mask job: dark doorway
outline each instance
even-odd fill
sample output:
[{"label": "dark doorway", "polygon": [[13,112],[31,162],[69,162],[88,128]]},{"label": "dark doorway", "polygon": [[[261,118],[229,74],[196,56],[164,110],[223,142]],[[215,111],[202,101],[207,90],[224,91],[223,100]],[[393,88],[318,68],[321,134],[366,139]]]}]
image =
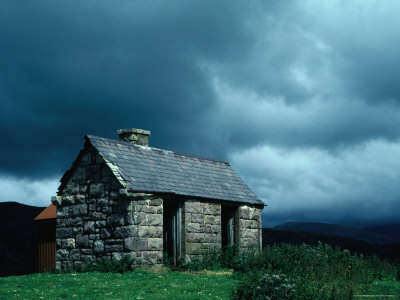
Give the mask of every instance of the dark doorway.
[{"label": "dark doorway", "polygon": [[232,246],[235,244],[234,231],[235,217],[236,207],[235,207],[223,205],[221,207],[221,223],[222,229],[221,227],[222,233],[222,247],[224,248],[227,246]]},{"label": "dark doorway", "polygon": [[163,250],[166,254],[172,265],[177,265],[178,260],[181,254],[181,226],[182,222],[181,215],[181,203],[171,200],[165,200],[163,208]]}]

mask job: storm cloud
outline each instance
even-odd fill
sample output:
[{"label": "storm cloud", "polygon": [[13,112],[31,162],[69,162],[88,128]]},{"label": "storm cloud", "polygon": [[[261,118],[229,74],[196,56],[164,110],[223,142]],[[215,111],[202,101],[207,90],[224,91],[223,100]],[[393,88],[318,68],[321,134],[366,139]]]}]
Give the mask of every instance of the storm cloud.
[{"label": "storm cloud", "polygon": [[[194,1],[190,3],[179,1],[144,2],[140,1],[87,1],[78,3],[45,1],[39,3],[2,1],[0,5],[0,137],[2,142],[0,160],[0,200],[45,205],[56,191],[57,182],[82,147],[84,134],[91,134],[115,138],[117,129],[134,127],[152,130],[150,144],[156,147],[229,160],[257,194],[268,204],[264,211],[264,224],[273,225],[289,220],[336,222],[357,225],[375,224],[400,221],[393,212],[399,208],[399,182],[400,91],[398,75],[400,70],[400,22],[397,16],[400,6],[396,1],[375,2],[343,1],[324,3],[309,1],[303,3],[254,1],[245,3]],[[27,194],[37,195],[29,200]]]}]

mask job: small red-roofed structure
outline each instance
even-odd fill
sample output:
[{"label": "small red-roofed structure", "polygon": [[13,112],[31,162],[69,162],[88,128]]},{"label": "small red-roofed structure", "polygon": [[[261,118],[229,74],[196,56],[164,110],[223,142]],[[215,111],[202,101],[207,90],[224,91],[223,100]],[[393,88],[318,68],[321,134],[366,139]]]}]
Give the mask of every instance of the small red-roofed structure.
[{"label": "small red-roofed structure", "polygon": [[38,225],[38,237],[39,241],[38,245],[39,263],[39,272],[44,272],[53,270],[55,268],[56,250],[56,205],[51,204],[46,208],[34,219]]}]

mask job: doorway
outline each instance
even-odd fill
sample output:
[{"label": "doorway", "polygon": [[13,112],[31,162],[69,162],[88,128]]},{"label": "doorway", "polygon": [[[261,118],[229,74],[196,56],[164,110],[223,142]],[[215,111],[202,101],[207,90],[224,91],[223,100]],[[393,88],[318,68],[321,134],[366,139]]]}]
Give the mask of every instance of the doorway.
[{"label": "doorway", "polygon": [[182,226],[181,209],[181,203],[176,201],[168,200],[164,201],[163,212],[163,250],[166,254],[171,264],[177,265],[178,260],[181,255],[181,230]]},{"label": "doorway", "polygon": [[233,246],[235,243],[235,233],[234,235],[235,219],[236,207],[226,205],[222,205],[221,208],[221,221],[222,243],[222,248],[224,248],[228,246]]}]

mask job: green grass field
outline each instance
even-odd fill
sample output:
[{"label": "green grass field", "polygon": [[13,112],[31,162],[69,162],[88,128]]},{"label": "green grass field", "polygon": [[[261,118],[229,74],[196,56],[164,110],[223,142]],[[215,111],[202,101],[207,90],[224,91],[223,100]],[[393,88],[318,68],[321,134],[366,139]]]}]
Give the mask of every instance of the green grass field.
[{"label": "green grass field", "polygon": [[154,273],[142,270],[138,270],[122,274],[114,273],[101,273],[93,272],[89,273],[37,274],[22,276],[13,276],[0,278],[0,299],[229,299],[232,291],[236,283],[231,274],[215,272],[210,274],[204,273],[197,273],[175,272],[167,270],[160,273]]},{"label": "green grass field", "polygon": [[[285,244],[269,246],[260,253],[238,255],[233,248],[209,253],[202,260],[182,264],[181,267],[193,272],[179,272],[164,268],[161,272],[155,273],[143,270],[137,270],[124,273],[100,272],[34,274],[25,276],[13,276],[0,278],[0,299],[247,299],[260,300],[260,294],[264,295],[264,299],[297,300],[310,299],[317,300],[334,299],[338,300],[353,299],[400,299],[400,265],[383,261],[374,256],[368,257],[353,255],[347,250],[343,250],[320,244],[316,246],[304,245],[291,245]],[[128,260],[100,262],[88,265],[89,269],[122,271]]]},{"label": "green grass field", "polygon": [[[215,272],[211,273],[203,272],[195,273],[164,271],[160,273],[154,273],[142,270],[122,274],[89,272],[91,273],[38,274],[23,276],[13,276],[0,278],[0,299],[230,299],[232,291],[238,281],[228,272]],[[354,293],[354,299],[400,299],[400,281],[383,281],[372,282],[365,293]]]}]

